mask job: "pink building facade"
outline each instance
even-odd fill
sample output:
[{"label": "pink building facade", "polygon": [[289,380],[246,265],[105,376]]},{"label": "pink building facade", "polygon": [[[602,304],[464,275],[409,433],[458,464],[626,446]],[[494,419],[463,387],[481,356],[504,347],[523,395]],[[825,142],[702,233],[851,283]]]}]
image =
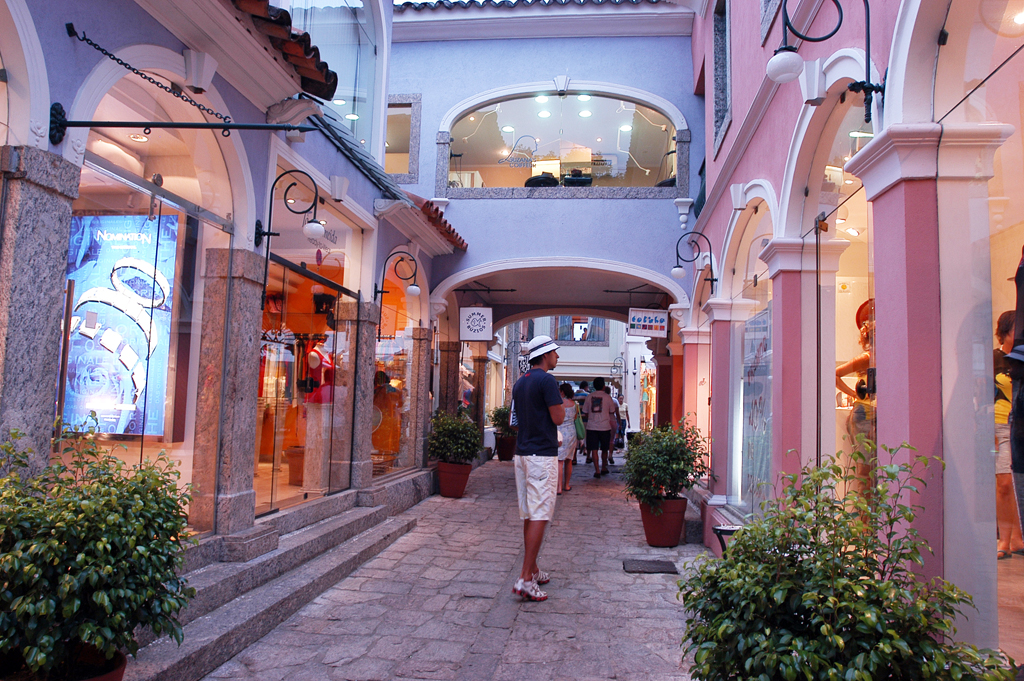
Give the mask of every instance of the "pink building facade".
[{"label": "pink building facade", "polygon": [[[871,54],[865,55],[865,12],[861,3],[844,2],[845,17],[835,36],[818,43],[788,35],[804,65],[794,81],[778,85],[766,76],[764,68],[783,41],[783,10],[776,1],[688,0],[695,13],[692,44],[694,80],[706,99],[705,203],[685,227],[707,235],[713,248],[698,255],[689,315],[679,326],[684,408],[710,429],[714,479],[703,499],[706,545],[718,546],[710,527],[738,522],[757,507],[779,475],[850,448],[850,436],[858,431],[892,447],[904,443],[945,464],[930,466],[917,527],[934,552],[925,557],[924,573],[949,579],[973,595],[979,613],[960,624],[960,637],[989,646],[1013,647],[1000,623],[999,597],[1010,587],[996,563],[993,355],[995,319],[1016,305],[1012,280],[1024,242],[1024,162],[1020,128],[1024,57],[1014,54],[1024,33],[1024,4],[975,0],[876,2],[871,8]],[[806,36],[822,36],[836,25],[834,3],[790,0],[790,24]],[[864,80],[867,65],[872,83],[885,83],[884,96],[875,95],[866,122],[863,94],[849,90],[850,83]],[[843,378],[858,398],[837,389],[837,376],[858,356],[864,359]]]}]

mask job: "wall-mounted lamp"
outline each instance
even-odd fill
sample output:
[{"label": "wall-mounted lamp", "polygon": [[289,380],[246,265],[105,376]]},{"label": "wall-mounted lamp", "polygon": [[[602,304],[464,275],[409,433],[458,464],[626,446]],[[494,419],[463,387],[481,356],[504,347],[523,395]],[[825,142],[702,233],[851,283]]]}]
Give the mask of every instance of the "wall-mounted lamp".
[{"label": "wall-mounted lamp", "polygon": [[624,369],[625,365],[624,359],[621,355],[612,360],[611,375],[624,375],[625,373]]},{"label": "wall-mounted lamp", "polygon": [[[381,331],[381,325],[383,306],[382,294],[390,292],[383,288],[384,285],[389,262],[394,255],[400,255],[399,259],[394,264],[395,275],[401,280],[414,282],[405,289],[406,294],[415,297],[419,296],[421,292],[420,288],[416,283],[416,278],[418,271],[418,264],[415,258],[409,253],[405,251],[395,251],[386,258],[382,270],[381,283],[381,287],[374,285],[374,301],[379,295],[381,298],[381,304],[379,308],[378,321],[378,330],[377,339],[380,340],[382,336]],[[407,276],[403,276],[398,269],[399,264],[406,261],[411,263],[413,267],[412,273]]]},{"label": "wall-mounted lamp", "polygon": [[[793,27],[788,13],[787,0],[782,0],[783,34],[783,44],[775,52],[773,57],[769,60],[766,71],[769,78],[780,84],[789,82],[799,77],[803,70],[803,60],[797,53],[797,47],[788,44],[787,30],[802,40],[812,42],[822,42],[834,36],[842,25],[843,19],[843,10],[839,0],[832,0],[838,12],[838,18],[835,27],[823,36],[813,37],[802,34]],[[863,92],[865,97],[865,122],[871,122],[871,106],[874,93],[884,94],[884,84],[871,84],[870,13],[869,0],[864,0],[865,12],[865,77],[863,81],[851,82],[847,88],[853,92]]]},{"label": "wall-mounted lamp", "polygon": [[[701,253],[696,242],[699,239],[703,239],[707,244],[707,251],[710,257],[712,247],[709,239],[703,233],[694,231],[685,233],[677,240],[676,248],[677,260],[676,266],[671,269],[670,273],[673,278],[680,279],[686,276],[686,270],[683,266],[683,263],[692,263],[696,261]],[[709,270],[708,276],[704,280],[711,284],[711,295],[714,296],[715,290],[715,283],[719,280],[714,276],[713,265],[709,256],[708,266]],[[688,244],[693,248],[693,253],[692,257],[688,258],[682,255],[679,250],[681,243],[689,236]]]},{"label": "wall-mounted lamp", "polygon": [[276,177],[270,188],[270,200],[268,210],[268,226],[265,230],[260,220],[256,221],[255,227],[254,244],[258,249],[261,245],[265,236],[267,240],[263,291],[260,309],[264,309],[266,301],[266,288],[268,279],[270,252],[270,238],[281,234],[272,231],[273,196],[277,183],[286,176],[296,174],[308,178],[313,188],[313,200],[306,208],[296,209],[292,207],[295,203],[295,199],[290,199],[288,195],[293,188],[298,185],[298,181],[292,181],[284,191],[285,208],[295,214],[305,214],[312,210],[314,216],[303,226],[303,233],[310,238],[319,238],[325,235],[325,229],[323,224],[317,220],[316,213],[319,197],[318,189],[316,183],[309,174],[301,170],[295,169],[285,171]]}]

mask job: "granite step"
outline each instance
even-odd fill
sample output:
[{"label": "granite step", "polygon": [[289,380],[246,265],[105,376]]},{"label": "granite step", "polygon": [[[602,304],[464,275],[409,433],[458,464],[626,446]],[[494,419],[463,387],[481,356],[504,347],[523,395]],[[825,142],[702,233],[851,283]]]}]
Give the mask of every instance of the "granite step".
[{"label": "granite step", "polygon": [[184,641],[180,647],[166,635],[140,650],[136,659],[130,660],[124,677],[126,681],[192,681],[200,679],[262,637],[325,590],[342,579],[414,527],[416,519],[391,517],[281,575],[236,597],[213,610],[190,621],[184,628]]},{"label": "granite step", "polygon": [[[384,521],[388,517],[385,507],[357,507],[331,518],[317,522],[280,537],[276,549],[243,563],[223,562],[214,563],[186,574],[189,585],[196,589],[196,594],[179,618],[183,625],[206,614],[245,593],[293,569],[332,548]],[[155,639],[150,632],[149,638],[139,637],[140,644],[145,645]]]}]

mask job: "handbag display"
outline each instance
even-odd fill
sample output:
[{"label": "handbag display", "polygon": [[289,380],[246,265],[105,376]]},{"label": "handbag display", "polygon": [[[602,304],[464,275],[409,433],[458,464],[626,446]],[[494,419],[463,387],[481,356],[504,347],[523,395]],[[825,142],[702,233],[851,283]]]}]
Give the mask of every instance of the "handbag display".
[{"label": "handbag display", "polygon": [[580,440],[584,440],[586,433],[585,428],[580,411],[578,404],[576,407],[576,413],[574,421],[577,439]]}]

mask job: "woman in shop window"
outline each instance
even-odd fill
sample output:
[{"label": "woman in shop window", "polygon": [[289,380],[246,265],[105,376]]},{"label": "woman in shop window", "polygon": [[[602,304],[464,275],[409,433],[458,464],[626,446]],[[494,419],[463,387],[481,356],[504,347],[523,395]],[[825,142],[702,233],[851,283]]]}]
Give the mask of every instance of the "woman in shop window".
[{"label": "woman in shop window", "polygon": [[[875,324],[873,320],[867,319],[860,326],[860,343],[863,353],[836,368],[836,386],[838,390],[852,398],[853,404],[846,425],[847,432],[854,450],[862,450],[858,441],[859,436],[874,443],[876,439],[875,395],[868,391],[867,374],[872,362]],[[856,465],[856,474],[865,486],[870,485],[871,463],[861,462]],[[855,374],[857,379],[855,387],[851,388],[843,377]]]}]

